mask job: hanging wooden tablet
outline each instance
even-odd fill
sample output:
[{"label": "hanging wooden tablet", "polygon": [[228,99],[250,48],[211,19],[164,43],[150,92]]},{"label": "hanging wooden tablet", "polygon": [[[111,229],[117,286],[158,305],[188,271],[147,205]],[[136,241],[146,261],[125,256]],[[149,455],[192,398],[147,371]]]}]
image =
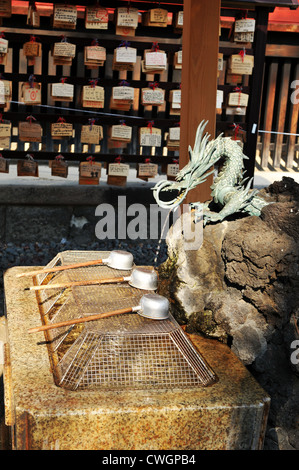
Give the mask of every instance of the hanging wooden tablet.
[{"label": "hanging wooden tablet", "polygon": [[158,106],[158,107],[163,105],[165,100],[165,90],[160,88],[158,83],[156,82],[151,82],[147,88],[142,88],[141,91],[141,104],[145,106],[150,105],[154,106]]},{"label": "hanging wooden tablet", "polygon": [[116,9],[115,13],[116,17],[116,32],[115,30],[116,35],[127,36],[135,36],[135,31],[138,26],[138,9],[129,7],[121,7]]},{"label": "hanging wooden tablet", "polygon": [[67,38],[63,38],[61,42],[58,42],[54,44],[52,52],[53,60],[54,65],[66,65],[70,66],[72,65],[72,61],[76,54],[76,45],[74,44],[69,43],[66,39]]},{"label": "hanging wooden tablet", "polygon": [[138,163],[137,168],[137,178],[147,181],[151,178],[153,178],[157,176],[158,172],[158,165],[150,162],[150,159],[146,159],[145,163]]},{"label": "hanging wooden tablet", "polygon": [[223,90],[217,90],[216,97],[216,114],[221,114],[222,112],[222,106],[224,98],[224,94]]},{"label": "hanging wooden tablet", "polygon": [[252,75],[253,71],[254,63],[254,55],[244,54],[242,50],[239,54],[234,54],[228,58],[228,73],[232,74],[243,75]]},{"label": "hanging wooden tablet", "polygon": [[242,84],[243,79],[243,75],[237,74],[232,74],[228,72],[227,71],[226,78],[226,84],[233,85],[237,85]]},{"label": "hanging wooden tablet", "polygon": [[18,160],[17,165],[17,176],[27,176],[38,177],[39,175],[37,162],[35,161],[32,155],[27,154],[25,160]]},{"label": "hanging wooden tablet", "polygon": [[76,6],[71,5],[57,4],[54,3],[53,22],[53,28],[75,30],[77,22],[77,10]]},{"label": "hanging wooden tablet", "polygon": [[122,41],[120,45],[114,50],[112,68],[112,70],[117,71],[133,71],[137,60],[137,49],[130,47],[130,42]]},{"label": "hanging wooden tablet", "polygon": [[35,2],[33,2],[29,1],[29,4],[27,16],[27,25],[37,28],[41,27],[40,26],[40,16],[37,10]]},{"label": "hanging wooden tablet", "polygon": [[183,25],[184,13],[183,11],[178,11],[180,12],[175,13],[174,18],[174,32],[178,34],[181,34],[183,29]]},{"label": "hanging wooden tablet", "polygon": [[170,127],[169,130],[167,140],[167,146],[168,150],[173,151],[178,151],[180,146],[180,126]]},{"label": "hanging wooden tablet", "polygon": [[167,56],[165,52],[160,50],[157,43],[153,43],[152,49],[144,51],[144,59],[142,62],[142,73],[161,73],[166,70],[167,62]]},{"label": "hanging wooden tablet", "polygon": [[28,116],[25,121],[19,121],[18,128],[18,137],[20,141],[25,142],[41,142],[42,140],[42,128],[40,124],[36,122],[36,119],[32,116]]},{"label": "hanging wooden tablet", "polygon": [[223,57],[223,53],[220,53],[219,51],[218,56],[218,75],[219,77],[219,72],[223,70],[223,64],[224,66]]},{"label": "hanging wooden tablet", "polygon": [[88,144],[92,144],[99,145],[101,139],[102,141],[103,137],[103,127],[95,124],[95,120],[91,118],[89,125],[82,125],[81,130],[81,137],[80,139],[81,143]]},{"label": "hanging wooden tablet", "polygon": [[5,36],[3,32],[1,33],[0,34],[0,65],[6,65],[7,61],[8,45],[8,40],[5,39]]},{"label": "hanging wooden tablet", "polygon": [[168,23],[168,12],[166,9],[158,8],[153,8],[155,9],[151,9],[148,11],[143,13],[142,18],[142,22],[144,26],[157,27],[167,27]]},{"label": "hanging wooden tablet", "polygon": [[3,154],[0,154],[0,173],[9,173],[9,164],[7,160],[1,155]]},{"label": "hanging wooden tablet", "polygon": [[179,164],[177,163],[172,163],[167,165],[167,179],[170,180],[174,181],[175,180],[177,175],[179,171]]},{"label": "hanging wooden tablet", "polygon": [[85,46],[84,49],[84,65],[89,69],[96,69],[99,67],[103,66],[106,60],[106,50],[105,48],[98,45],[98,41],[94,39],[91,46]]},{"label": "hanging wooden tablet", "polygon": [[170,90],[169,95],[170,109],[169,114],[172,115],[180,115],[181,109],[181,89],[177,89],[179,90]]},{"label": "hanging wooden tablet", "polygon": [[11,0],[1,0],[0,5],[0,18],[8,18],[12,16],[12,4]]},{"label": "hanging wooden tablet", "polygon": [[242,87],[236,87],[232,93],[229,93],[228,98],[228,106],[247,107],[249,99],[249,95],[245,93],[242,93]]},{"label": "hanging wooden tablet", "polygon": [[35,77],[31,75],[29,78],[28,82],[23,82],[21,86],[21,101],[22,101],[27,105],[36,105],[41,104],[41,83],[36,83],[35,81]]},{"label": "hanging wooden tablet", "polygon": [[28,66],[31,66],[35,64],[35,60],[37,57],[41,57],[42,51],[42,46],[40,42],[37,42],[35,36],[31,36],[30,41],[25,43],[23,46],[23,52],[28,62]]},{"label": "hanging wooden tablet", "polygon": [[84,185],[98,185],[101,174],[101,163],[94,162],[95,158],[96,157],[90,156],[89,156],[86,161],[87,162],[81,162],[79,166],[79,184]]},{"label": "hanging wooden tablet", "polygon": [[235,21],[234,28],[234,41],[237,42],[241,42],[245,43],[250,42],[250,43],[254,42],[255,23],[255,19],[251,19],[245,18],[244,19],[240,19]]},{"label": "hanging wooden tablet", "polygon": [[74,95],[74,85],[66,83],[66,79],[62,78],[59,83],[55,83],[51,84],[51,96],[54,101],[62,101],[69,102],[73,101]]},{"label": "hanging wooden tablet", "polygon": [[10,81],[1,79],[0,82],[0,106],[1,108],[5,108],[10,101],[12,96],[12,82]]},{"label": "hanging wooden tablet", "polygon": [[65,119],[60,117],[56,123],[52,123],[51,126],[51,135],[54,140],[68,139],[72,137],[73,135],[73,125],[70,123],[65,122]]},{"label": "hanging wooden tablet", "polygon": [[110,139],[113,141],[124,142],[128,143],[131,142],[132,136],[132,127],[126,125],[125,123],[117,125],[112,125],[111,128]]},{"label": "hanging wooden tablet", "polygon": [[108,10],[105,8],[98,5],[94,6],[87,6],[85,10],[85,28],[88,29],[94,29],[107,30],[108,28],[109,17]]},{"label": "hanging wooden tablet", "polygon": [[10,149],[11,131],[12,127],[10,121],[4,120],[3,121],[2,116],[0,113],[0,148],[3,149]]},{"label": "hanging wooden tablet", "polygon": [[67,178],[68,174],[68,165],[63,156],[59,154],[54,158],[56,159],[51,161],[50,160],[49,165],[51,169],[51,175],[54,176],[65,178]]},{"label": "hanging wooden tablet", "polygon": [[174,69],[179,70],[183,69],[182,68],[182,50],[181,50],[174,53],[174,60],[173,65]]},{"label": "hanging wooden tablet", "polygon": [[162,134],[161,129],[153,127],[153,122],[149,122],[148,126],[146,127],[141,127],[139,130],[139,142],[140,146],[159,147],[161,147],[162,143]]},{"label": "hanging wooden tablet", "polygon": [[112,89],[112,94],[111,98],[110,107],[112,109],[126,110],[130,110],[133,103],[135,94],[135,90],[133,87],[129,86],[129,83],[124,80],[120,82],[120,86],[114,87]]},{"label": "hanging wooden tablet", "polygon": [[127,177],[129,176],[129,171],[130,167],[129,165],[124,163],[120,163],[121,158],[117,158],[115,163],[110,163],[108,166],[108,173],[107,184],[110,185],[121,186],[125,186],[127,181]]},{"label": "hanging wooden tablet", "polygon": [[83,107],[92,108],[103,108],[104,106],[104,99],[105,95],[103,87],[97,86],[97,80],[90,80],[90,85],[83,86],[82,95],[82,105]]}]

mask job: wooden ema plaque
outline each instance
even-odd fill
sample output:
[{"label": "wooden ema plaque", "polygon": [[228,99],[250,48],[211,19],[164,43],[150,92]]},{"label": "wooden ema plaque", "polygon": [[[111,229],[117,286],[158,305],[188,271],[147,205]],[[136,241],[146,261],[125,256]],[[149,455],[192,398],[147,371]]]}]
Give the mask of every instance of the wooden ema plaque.
[{"label": "wooden ema plaque", "polygon": [[57,140],[64,139],[68,139],[72,137],[73,135],[73,126],[71,123],[61,122],[51,123],[51,134],[52,138]]},{"label": "wooden ema plaque", "polygon": [[240,54],[233,54],[228,60],[228,74],[243,75],[252,75],[253,71],[254,63],[254,56],[246,54],[245,55],[238,53]]},{"label": "wooden ema plaque", "polygon": [[169,128],[169,132],[167,138],[167,148],[171,151],[178,151],[180,146],[180,126],[176,127]]},{"label": "wooden ema plaque", "polygon": [[69,102],[73,101],[74,95],[74,85],[63,82],[59,83],[55,83],[51,84],[51,97],[52,97],[54,101],[62,101]]},{"label": "wooden ema plaque", "polygon": [[23,142],[41,142],[42,140],[42,128],[40,124],[38,123],[33,122],[29,121],[23,121],[19,122],[18,128],[19,140]]},{"label": "wooden ema plaque", "polygon": [[117,71],[134,71],[134,67],[136,63],[137,59],[137,49],[135,48],[130,47],[126,46],[118,46],[114,51],[113,57],[112,70]]},{"label": "wooden ema plaque", "polygon": [[0,80],[0,107],[5,108],[8,103],[10,102],[12,94],[12,82],[7,80]]},{"label": "wooden ema plaque", "polygon": [[167,164],[167,179],[170,180],[174,181],[175,180],[177,175],[179,171],[179,164],[177,163]]},{"label": "wooden ema plaque", "polygon": [[53,61],[54,65],[66,65],[70,66],[72,65],[72,61],[76,54],[76,45],[70,43],[66,41],[60,41],[62,42],[55,43],[52,50]]},{"label": "wooden ema plaque", "polygon": [[29,1],[29,6],[28,11],[26,24],[33,27],[38,28],[40,27],[40,16],[36,8],[35,3],[32,6]]},{"label": "wooden ema plaque", "polygon": [[177,90],[170,90],[169,95],[170,106],[170,110],[169,114],[172,115],[180,115],[181,109],[181,90],[179,89]]},{"label": "wooden ema plaque", "polygon": [[104,96],[105,98],[104,88],[99,86],[87,85],[88,86],[83,86],[82,95],[82,106],[88,108],[94,108],[98,109],[100,108],[104,108]]},{"label": "wooden ema plaque", "polygon": [[174,16],[174,31],[175,33],[180,34],[182,33],[184,16],[184,12],[182,11],[178,11]]},{"label": "wooden ema plaque", "polygon": [[151,105],[152,106],[158,106],[158,107],[163,105],[165,101],[165,90],[158,87],[149,87],[147,88],[142,88],[141,91],[141,104],[145,106]]},{"label": "wooden ema plaque", "polygon": [[12,126],[10,121],[3,120],[1,115],[0,122],[0,147],[3,149],[9,149],[10,147],[11,133]]},{"label": "wooden ema plaque", "polygon": [[84,49],[84,65],[89,69],[96,69],[99,67],[103,66],[106,60],[106,49],[103,47],[96,45],[93,45],[89,46],[85,46]]},{"label": "wooden ema plaque", "polygon": [[174,58],[173,65],[174,69],[179,70],[183,69],[182,68],[182,50],[181,50],[174,53]]},{"label": "wooden ema plaque", "polygon": [[160,8],[155,8],[143,13],[142,18],[142,23],[144,26],[155,27],[167,27],[168,23],[168,11],[164,9]]},{"label": "wooden ema plaque", "polygon": [[140,146],[153,147],[161,147],[162,141],[162,134],[161,129],[152,127],[143,127],[139,129],[139,142]]},{"label": "wooden ema plaque", "polygon": [[235,92],[229,93],[228,98],[228,106],[244,107],[248,107],[249,95],[238,91],[233,91]]},{"label": "wooden ema plaque", "polygon": [[25,103],[27,105],[37,105],[41,104],[41,85],[40,83],[32,82],[24,82],[21,86],[21,101]]},{"label": "wooden ema plaque", "polygon": [[110,139],[113,141],[124,142],[128,143],[131,142],[132,136],[132,127],[128,126],[124,124],[119,124],[121,125],[112,125],[110,131]]},{"label": "wooden ema plaque", "polygon": [[141,179],[142,180],[147,181],[151,178],[154,178],[158,173],[158,166],[159,165],[148,162],[146,163],[139,163],[137,167],[137,178]]},{"label": "wooden ema plaque", "polygon": [[138,25],[138,9],[129,7],[119,7],[115,12],[116,31],[115,32],[116,35],[120,35],[124,37],[131,36],[135,36],[135,31]]},{"label": "wooden ema plaque", "polygon": [[54,3],[53,22],[53,26],[54,28],[63,29],[68,29],[72,30],[76,29],[77,19],[77,10],[76,6],[70,5],[62,5],[64,4],[59,5]]},{"label": "wooden ema plaque", "polygon": [[107,170],[108,174],[107,183],[108,185],[121,186],[125,186],[126,184],[129,173],[130,166],[128,164],[120,163],[110,163],[108,166]]},{"label": "wooden ema plaque", "polygon": [[9,173],[9,166],[8,161],[4,158],[2,157],[4,156],[0,155],[0,173]]},{"label": "wooden ema plaque", "polygon": [[144,58],[141,62],[142,70],[143,73],[155,74],[159,74],[163,73],[166,69],[167,65],[167,56],[165,52],[160,50],[145,50],[144,53]]},{"label": "wooden ema plaque", "polygon": [[17,165],[17,176],[27,176],[38,177],[39,175],[37,162],[31,157],[24,160],[18,160]]},{"label": "wooden ema plaque", "polygon": [[93,157],[89,157],[89,160],[85,162],[81,162],[79,166],[79,184],[82,185],[98,185],[101,174],[101,163],[95,162],[93,161]]},{"label": "wooden ema plaque", "polygon": [[101,139],[102,141],[103,137],[103,127],[94,124],[90,125],[82,125],[81,130],[81,143],[88,144],[92,144],[99,145]]},{"label": "wooden ema plaque", "polygon": [[51,169],[51,175],[54,176],[65,178],[67,178],[68,174],[68,166],[67,162],[65,162],[63,156],[59,156],[54,159],[56,160],[49,161],[49,165]]},{"label": "wooden ema plaque", "polygon": [[8,18],[12,16],[12,4],[11,0],[1,0],[0,5],[0,18]]},{"label": "wooden ema plaque", "polygon": [[90,6],[86,7],[85,12],[85,28],[88,29],[94,29],[107,30],[108,28],[109,17],[107,9],[98,5],[99,6]]}]

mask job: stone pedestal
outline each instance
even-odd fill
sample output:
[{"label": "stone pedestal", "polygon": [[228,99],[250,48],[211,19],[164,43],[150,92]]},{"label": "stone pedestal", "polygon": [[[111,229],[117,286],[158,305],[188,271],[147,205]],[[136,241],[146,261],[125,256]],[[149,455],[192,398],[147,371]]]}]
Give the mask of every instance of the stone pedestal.
[{"label": "stone pedestal", "polygon": [[8,338],[6,345],[4,381],[5,395],[5,418],[12,434],[13,449],[22,450],[60,449],[65,450],[215,450],[262,449],[270,400],[245,367],[226,345],[191,334],[190,339],[218,376],[218,382],[209,387],[200,387],[191,389],[151,391],[69,391],[55,386],[50,368],[48,353],[44,333],[28,334],[28,329],[40,324],[40,315],[34,291],[23,291],[32,281],[27,278],[16,279],[16,274],[32,268],[11,268],[4,275]]}]

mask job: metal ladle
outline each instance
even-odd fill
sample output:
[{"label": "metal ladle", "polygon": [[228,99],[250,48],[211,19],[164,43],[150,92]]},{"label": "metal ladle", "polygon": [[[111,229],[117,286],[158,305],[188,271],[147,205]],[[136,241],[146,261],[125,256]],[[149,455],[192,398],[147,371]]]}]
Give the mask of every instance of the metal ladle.
[{"label": "metal ladle", "polygon": [[53,324],[44,325],[32,328],[27,331],[30,333],[39,332],[66,326],[71,326],[75,324],[82,323],[127,313],[136,313],[143,317],[154,320],[166,320],[169,316],[169,302],[167,298],[153,292],[152,294],[146,294],[142,297],[138,306],[126,308],[99,314],[96,314],[76,319],[68,320]]},{"label": "metal ladle", "polygon": [[44,268],[39,270],[22,273],[17,275],[18,278],[32,276],[40,274],[44,274],[57,272],[77,268],[89,266],[98,265],[104,264],[114,269],[123,270],[128,270],[132,269],[133,265],[133,255],[127,251],[119,250],[112,250],[107,259],[101,259],[88,261],[74,264],[70,265],[56,266],[52,268]]},{"label": "metal ladle", "polygon": [[76,286],[98,285],[102,284],[124,282],[128,282],[130,286],[140,289],[147,290],[156,290],[158,285],[158,277],[155,271],[144,268],[134,268],[130,276],[117,277],[91,280],[74,281],[70,282],[53,284],[49,284],[34,286],[24,289],[27,290],[41,290],[59,288],[64,288]]}]

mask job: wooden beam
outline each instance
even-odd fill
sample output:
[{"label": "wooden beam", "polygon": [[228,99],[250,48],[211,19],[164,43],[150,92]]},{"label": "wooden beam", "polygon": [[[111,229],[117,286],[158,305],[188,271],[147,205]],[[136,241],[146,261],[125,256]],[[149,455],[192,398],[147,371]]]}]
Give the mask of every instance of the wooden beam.
[{"label": "wooden beam", "polygon": [[[189,144],[193,148],[196,131],[199,124],[202,120],[209,120],[206,130],[214,139],[216,126],[216,103],[219,38],[219,28],[221,0],[185,0],[184,5],[183,54],[182,80],[181,131],[180,158],[180,168],[184,166],[189,162],[188,148]],[[213,180],[211,175],[206,181],[190,192],[185,202],[204,202],[210,199],[210,187]]]},{"label": "wooden beam", "polygon": [[244,164],[247,177],[253,178],[255,166],[257,141],[261,105],[263,88],[264,66],[267,37],[267,30],[269,9],[260,7],[257,7],[256,30],[255,34],[254,55],[254,71],[250,81],[251,93],[247,115],[247,138],[244,147],[244,154],[248,156],[250,160],[245,160]]}]

